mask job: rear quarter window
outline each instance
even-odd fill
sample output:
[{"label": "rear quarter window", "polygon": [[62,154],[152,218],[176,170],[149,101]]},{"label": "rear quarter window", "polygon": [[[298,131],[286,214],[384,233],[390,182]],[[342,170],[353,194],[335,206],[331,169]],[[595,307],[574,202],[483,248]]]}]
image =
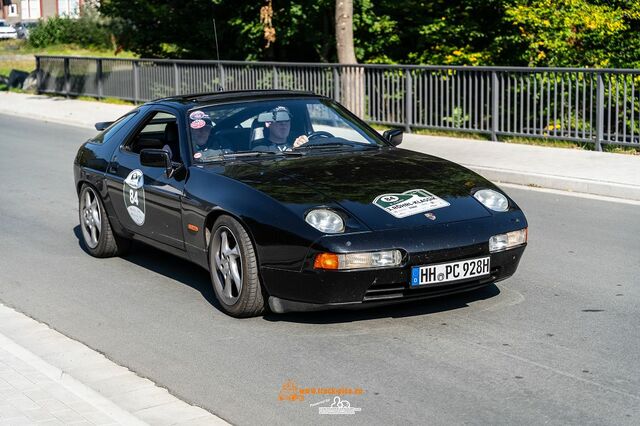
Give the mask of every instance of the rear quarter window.
[{"label": "rear quarter window", "polygon": [[108,140],[112,137],[126,124],[138,113],[136,112],[132,112],[120,118],[113,123],[107,128],[96,136],[89,142],[97,144],[102,144],[109,141]]}]

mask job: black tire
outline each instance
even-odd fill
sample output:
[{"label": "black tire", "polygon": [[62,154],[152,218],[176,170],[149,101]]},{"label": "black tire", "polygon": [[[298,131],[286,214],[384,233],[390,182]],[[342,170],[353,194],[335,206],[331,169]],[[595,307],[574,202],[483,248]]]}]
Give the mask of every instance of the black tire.
[{"label": "black tire", "polygon": [[[81,239],[84,247],[88,253],[97,258],[104,258],[124,255],[129,249],[131,244],[131,240],[116,235],[113,231],[99,193],[90,185],[84,184],[81,189],[79,199],[79,222],[81,230]],[[99,214],[99,226],[97,226],[95,220],[92,222],[85,214],[91,217],[91,212],[86,212],[84,208],[87,194],[92,201],[95,200],[96,207]],[[94,224],[98,232],[94,241],[89,230],[91,226],[86,220]]]},{"label": "black tire", "polygon": [[[209,266],[212,285],[217,299],[225,313],[235,317],[249,317],[261,315],[265,310],[264,297],[258,271],[258,264],[253,244],[247,232],[239,222],[230,216],[223,215],[218,218],[212,227],[209,245]],[[222,258],[222,245],[220,237],[223,233],[227,234],[228,248],[233,249],[229,252],[234,252],[236,247],[239,254],[239,263],[230,256]],[[241,287],[238,293],[237,285],[233,284],[234,278],[229,279],[233,281],[226,281],[227,275],[231,275],[234,268],[241,273],[240,277]],[[225,267],[218,268],[219,259],[222,264],[226,260],[226,276],[224,271]],[[227,290],[231,291],[231,295],[224,294]],[[234,243],[230,242],[232,236]],[[230,267],[231,262],[235,265]]]}]

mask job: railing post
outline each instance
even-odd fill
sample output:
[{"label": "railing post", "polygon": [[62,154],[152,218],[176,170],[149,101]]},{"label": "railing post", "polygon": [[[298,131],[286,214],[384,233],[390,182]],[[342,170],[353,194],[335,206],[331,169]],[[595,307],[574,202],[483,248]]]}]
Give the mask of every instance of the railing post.
[{"label": "railing post", "polygon": [[134,92],[134,102],[136,105],[139,101],[140,97],[139,76],[139,65],[137,60],[133,60],[133,70]]},{"label": "railing post", "polygon": [[499,129],[499,89],[500,91],[498,76],[496,71],[491,71],[492,79],[492,120],[491,141],[498,141],[497,133]]},{"label": "railing post", "polygon": [[334,83],[333,88],[333,97],[336,102],[340,102],[340,80],[339,73],[337,67],[332,67],[333,83]]},{"label": "railing post", "polygon": [[405,133],[411,133],[411,126],[413,119],[413,115],[412,102],[413,98],[412,77],[411,72],[408,68],[405,72]]},{"label": "railing post", "polygon": [[272,68],[272,88],[274,89],[278,89],[279,85],[279,77],[277,68],[274,65]]},{"label": "railing post", "polygon": [[102,59],[96,59],[97,63],[96,64],[97,86],[97,95],[98,99],[102,99],[103,97],[103,64]]},{"label": "railing post", "polygon": [[596,109],[596,130],[595,151],[602,151],[602,143],[604,139],[604,84],[603,77],[601,73],[597,73],[597,86]]},{"label": "railing post", "polygon": [[218,67],[219,77],[220,82],[219,83],[220,89],[224,91],[226,87],[225,80],[226,78],[223,65],[220,63],[218,63]]},{"label": "railing post", "polygon": [[36,92],[37,94],[41,94],[42,78],[41,60],[39,56],[36,56],[36,81],[37,79]]},{"label": "railing post", "polygon": [[70,92],[70,69],[69,58],[67,57],[68,58],[64,58],[64,89],[65,95],[68,99],[69,98]]},{"label": "railing post", "polygon": [[177,62],[173,62],[174,74],[174,95],[177,96],[180,94],[180,76]]}]

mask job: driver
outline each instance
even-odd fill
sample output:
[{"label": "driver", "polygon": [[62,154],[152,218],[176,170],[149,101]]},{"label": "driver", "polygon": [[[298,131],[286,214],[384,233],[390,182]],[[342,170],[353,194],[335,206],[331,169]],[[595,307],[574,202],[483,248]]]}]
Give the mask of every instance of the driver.
[{"label": "driver", "polygon": [[269,111],[270,116],[270,120],[265,122],[265,137],[254,142],[254,151],[278,152],[289,151],[302,145],[310,141],[306,135],[300,135],[291,143],[290,135],[291,125],[291,114],[288,108],[282,106],[278,106]]}]

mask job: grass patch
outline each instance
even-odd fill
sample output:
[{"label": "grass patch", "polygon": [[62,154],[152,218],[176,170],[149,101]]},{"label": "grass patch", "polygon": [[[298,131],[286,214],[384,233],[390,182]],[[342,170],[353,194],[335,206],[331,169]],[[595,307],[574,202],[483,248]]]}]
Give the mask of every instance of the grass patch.
[{"label": "grass patch", "polygon": [[603,151],[606,152],[617,153],[631,155],[640,155],[640,147],[638,148],[625,146],[607,145],[603,145]]},{"label": "grass patch", "polygon": [[133,102],[116,98],[103,98],[99,100],[93,97],[87,96],[78,96],[80,97],[75,97],[74,99],[86,101],[101,102],[118,105],[123,105],[134,106],[137,105]]},{"label": "grass patch", "polygon": [[[569,149],[589,150],[591,151],[595,150],[595,145],[590,143],[558,140],[551,139],[508,136],[498,136],[501,142],[508,143],[550,147]],[[417,135],[440,136],[466,139],[477,140],[490,140],[490,136],[486,134],[466,132],[451,130],[429,129],[412,129],[412,133]],[[607,152],[631,155],[640,155],[640,148],[624,146],[608,145],[603,144],[602,147],[603,152]],[[395,127],[377,124],[370,124],[371,127],[381,132]]]},{"label": "grass patch", "polygon": [[528,145],[552,147],[570,149],[593,150],[594,146],[592,144],[579,142],[556,140],[550,139],[504,136],[498,137],[502,142],[509,143]]},{"label": "grass patch", "polygon": [[[51,55],[74,56],[86,56],[109,57],[116,57],[115,52],[110,49],[90,48],[82,47],[72,44],[51,45],[43,48],[35,48],[31,46],[24,40],[7,40],[0,43],[0,56],[11,55]],[[138,56],[132,52],[128,51],[123,51],[118,53],[117,58],[136,58]]]},{"label": "grass patch", "polygon": [[[562,148],[595,151],[595,144],[583,142],[565,141],[559,140],[519,137],[503,137],[500,138],[503,142],[510,143]],[[624,146],[611,145],[603,144],[602,147],[603,152],[617,153],[631,155],[640,155],[640,148]]]},{"label": "grass patch", "polygon": [[422,135],[436,136],[449,137],[469,139],[478,140],[490,140],[490,136],[482,133],[464,132],[452,130],[430,129],[414,129],[411,131],[415,134]]},{"label": "grass patch", "polygon": [[11,70],[18,70],[28,72],[35,70],[35,58],[30,59],[0,59],[0,75],[9,77]]},{"label": "grass patch", "polygon": [[[412,129],[412,134],[434,136],[438,136],[459,138],[479,140],[490,140],[489,136],[485,134],[476,133],[468,132],[464,132],[453,130],[427,129],[422,128],[416,129]],[[378,124],[374,124],[368,123],[373,128],[381,132],[394,128],[404,129],[404,126],[390,126]]]},{"label": "grass patch", "polygon": [[[20,88],[8,88],[8,92],[24,94],[32,94],[35,92],[26,91]],[[5,89],[3,90],[7,90],[5,85]]]}]

